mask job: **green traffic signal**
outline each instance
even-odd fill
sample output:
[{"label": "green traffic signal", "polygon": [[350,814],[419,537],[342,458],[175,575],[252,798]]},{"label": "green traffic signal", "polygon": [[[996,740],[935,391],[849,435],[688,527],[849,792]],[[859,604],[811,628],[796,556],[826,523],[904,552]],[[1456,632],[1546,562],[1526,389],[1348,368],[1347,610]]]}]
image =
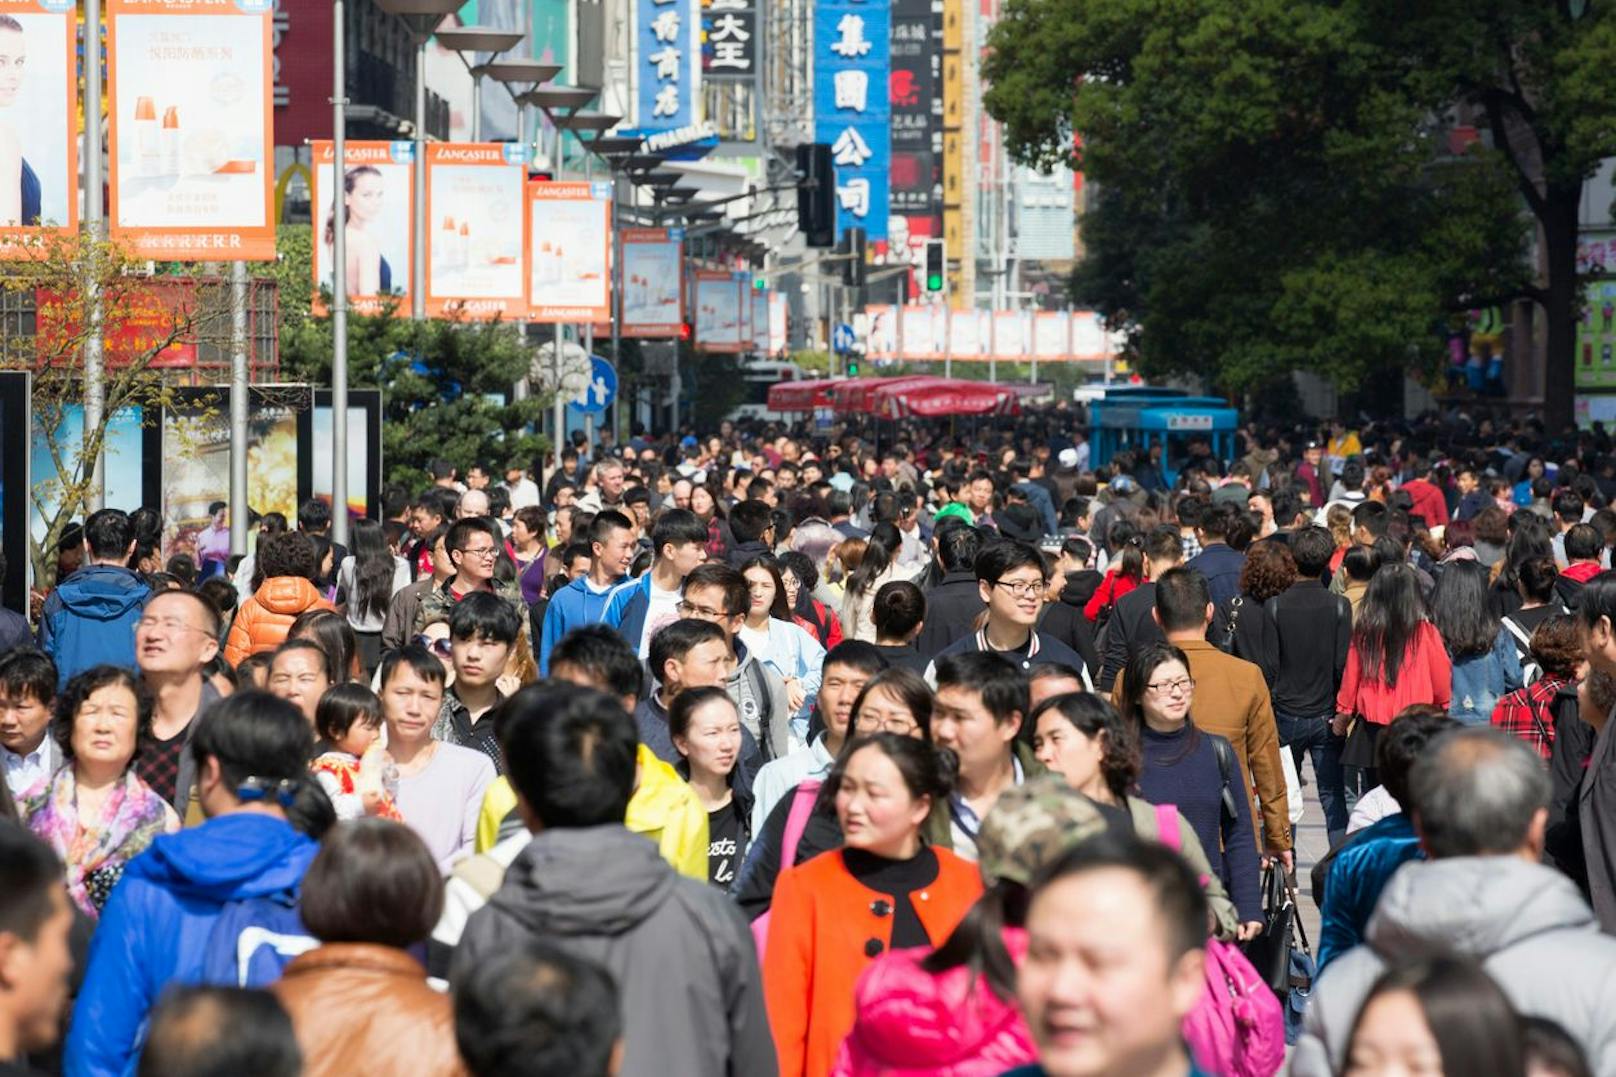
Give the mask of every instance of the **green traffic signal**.
[{"label": "green traffic signal", "polygon": [[942,276],[940,275],[929,275],[927,278],[927,284],[926,286],[928,291],[938,291],[942,290],[943,284]]}]

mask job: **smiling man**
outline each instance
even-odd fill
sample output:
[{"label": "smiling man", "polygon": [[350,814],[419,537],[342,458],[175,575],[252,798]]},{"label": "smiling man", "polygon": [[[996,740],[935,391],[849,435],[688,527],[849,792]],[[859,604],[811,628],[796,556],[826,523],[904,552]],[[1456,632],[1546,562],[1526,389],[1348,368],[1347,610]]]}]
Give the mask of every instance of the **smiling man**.
[{"label": "smiling man", "polygon": [[214,605],[192,592],[172,590],[157,593],[148,601],[135,630],[136,661],[143,685],[152,698],[151,739],[134,762],[137,775],[171,804],[184,820],[187,815],[196,779],[196,765],[188,746],[200,716],[221,697],[204,676],[202,667],[218,653],[219,616]]},{"label": "smiling man", "polygon": [[990,543],[977,554],[973,565],[979,594],[988,611],[985,627],[960,637],[936,654],[926,678],[935,684],[936,663],[949,656],[978,652],[996,652],[1011,660],[1024,674],[1037,664],[1055,663],[1079,670],[1085,668],[1082,657],[1055,638],[1035,630],[1044,600],[1048,576],[1043,555],[1031,544],[1014,540],[1001,540]]}]

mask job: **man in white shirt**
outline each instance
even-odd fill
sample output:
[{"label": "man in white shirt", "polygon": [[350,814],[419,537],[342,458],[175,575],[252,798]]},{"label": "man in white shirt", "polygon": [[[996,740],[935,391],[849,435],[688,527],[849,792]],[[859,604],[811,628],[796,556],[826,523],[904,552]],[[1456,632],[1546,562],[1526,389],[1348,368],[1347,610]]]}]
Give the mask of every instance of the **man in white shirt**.
[{"label": "man in white shirt", "polygon": [[52,773],[62,763],[62,753],[54,738],[48,734],[57,681],[57,668],[48,656],[32,648],[22,648],[8,653],[0,662],[0,760],[3,764],[7,786],[14,800]]},{"label": "man in white shirt", "polygon": [[513,509],[539,505],[541,501],[539,487],[527,477],[524,469],[515,464],[506,469],[505,484]]},{"label": "man in white shirt", "polygon": [[650,639],[658,629],[680,618],[678,606],[685,577],[706,560],[707,526],[689,509],[667,509],[658,517],[649,534],[654,558],[650,571],[619,585],[609,598],[602,622],[618,630],[643,660],[649,653]]}]

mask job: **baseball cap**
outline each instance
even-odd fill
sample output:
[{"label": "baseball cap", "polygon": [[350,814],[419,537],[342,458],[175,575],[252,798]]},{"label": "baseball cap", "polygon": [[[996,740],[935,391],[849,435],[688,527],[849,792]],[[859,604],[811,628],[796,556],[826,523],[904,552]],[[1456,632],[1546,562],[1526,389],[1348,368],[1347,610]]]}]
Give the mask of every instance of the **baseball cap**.
[{"label": "baseball cap", "polygon": [[1068,448],[1060,451],[1057,458],[1060,466],[1067,468],[1074,468],[1078,465],[1079,457],[1075,448]]},{"label": "baseball cap", "polygon": [[1042,867],[1071,848],[1112,828],[1111,820],[1097,803],[1071,788],[1062,777],[1047,774],[1031,778],[1003,792],[982,822],[976,841],[980,869],[986,886],[1005,879],[1027,887]]}]

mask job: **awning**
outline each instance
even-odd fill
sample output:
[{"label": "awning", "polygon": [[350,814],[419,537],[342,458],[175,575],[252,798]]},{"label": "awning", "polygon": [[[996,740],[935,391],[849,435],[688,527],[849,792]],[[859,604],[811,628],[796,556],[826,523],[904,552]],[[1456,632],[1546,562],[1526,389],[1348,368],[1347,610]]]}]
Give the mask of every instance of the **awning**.
[{"label": "awning", "polygon": [[832,405],[831,389],[845,380],[841,378],[825,378],[782,382],[769,387],[767,394],[768,407],[771,412],[807,412]]},{"label": "awning", "polygon": [[962,416],[966,415],[1014,415],[1020,412],[1020,397],[1014,386],[964,379],[933,379],[919,384],[890,384],[879,388],[873,393],[872,412],[883,418]]},{"label": "awning", "polygon": [[885,389],[940,381],[945,380],[932,375],[905,375],[897,376],[848,379],[833,388],[832,392],[834,409],[839,412],[854,412],[873,413],[875,395]]}]

